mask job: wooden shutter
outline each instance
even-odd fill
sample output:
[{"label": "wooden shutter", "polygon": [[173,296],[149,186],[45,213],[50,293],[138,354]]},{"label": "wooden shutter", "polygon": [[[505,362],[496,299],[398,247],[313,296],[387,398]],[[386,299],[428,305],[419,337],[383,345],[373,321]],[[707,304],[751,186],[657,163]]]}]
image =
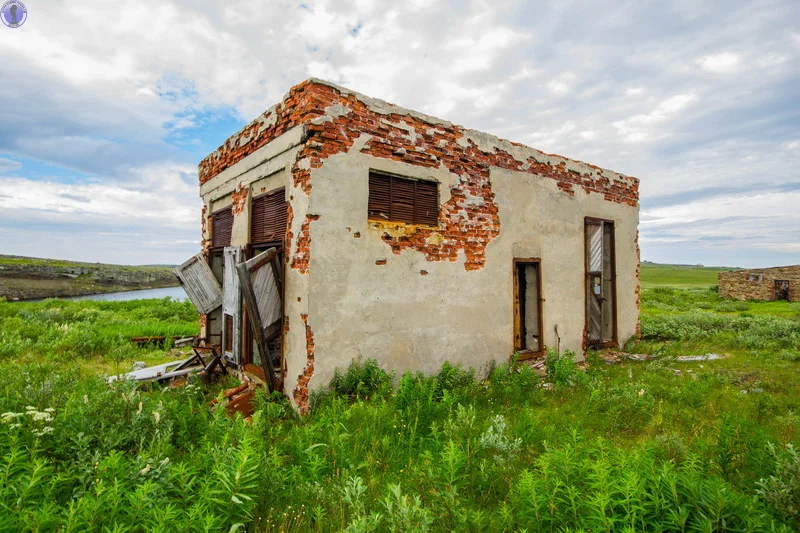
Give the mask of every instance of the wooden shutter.
[{"label": "wooden shutter", "polygon": [[369,182],[368,218],[413,224],[438,225],[438,183],[430,181],[416,180],[375,173],[370,173]]},{"label": "wooden shutter", "polygon": [[438,183],[430,181],[416,181],[415,208],[415,224],[421,224],[433,226],[438,225],[439,202],[438,193]]},{"label": "wooden shutter", "polygon": [[288,210],[288,204],[285,200],[285,190],[281,189],[262,195],[253,199],[251,213],[251,243],[255,244],[271,242],[282,242],[286,231]]},{"label": "wooden shutter", "polygon": [[241,247],[235,246],[224,248],[223,293],[223,300],[222,309],[224,317],[223,340],[223,354],[238,365],[241,351],[240,345],[241,333],[241,290],[238,276],[236,270],[237,265],[242,261],[243,253]]},{"label": "wooden shutter", "polygon": [[218,211],[212,215],[212,247],[216,248],[229,246],[231,242],[232,231],[233,227],[233,216],[232,207]]},{"label": "wooden shutter", "polygon": [[277,378],[268,345],[270,341],[281,335],[282,327],[282,294],[281,287],[282,281],[277,249],[273,247],[258,255],[244,263],[238,263],[237,269],[245,305],[255,339],[258,345],[264,372],[268,379],[271,392],[275,389]]},{"label": "wooden shutter", "polygon": [[200,313],[207,314],[222,305],[222,291],[219,283],[202,255],[197,254],[178,267],[174,271],[189,298]]},{"label": "wooden shutter", "polygon": [[390,211],[391,199],[391,176],[369,173],[369,180],[368,217],[372,219],[385,220],[390,220],[391,210]]}]

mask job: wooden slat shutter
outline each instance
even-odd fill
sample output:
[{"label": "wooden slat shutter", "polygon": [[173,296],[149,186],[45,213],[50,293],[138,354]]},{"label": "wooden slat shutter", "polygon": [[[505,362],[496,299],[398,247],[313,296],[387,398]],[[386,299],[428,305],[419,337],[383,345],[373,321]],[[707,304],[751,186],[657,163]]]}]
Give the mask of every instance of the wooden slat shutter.
[{"label": "wooden slat shutter", "polygon": [[223,354],[238,366],[241,352],[240,344],[241,336],[241,291],[239,279],[236,270],[237,265],[242,261],[243,253],[241,247],[234,246],[224,248],[223,293],[223,317],[224,323],[222,345],[223,343]]},{"label": "wooden slat shutter", "polygon": [[391,176],[369,173],[369,180],[368,218],[390,220],[391,190]]},{"label": "wooden slat shutter", "polygon": [[216,248],[230,246],[233,226],[233,215],[232,208],[227,208],[214,213],[212,216],[212,247]]},{"label": "wooden slat shutter", "polygon": [[420,224],[436,226],[438,222],[438,183],[430,181],[410,179],[370,172],[369,180],[368,218],[374,219],[401,222],[411,224]]},{"label": "wooden slat shutter", "polygon": [[277,248],[271,248],[244,263],[237,264],[237,272],[239,276],[244,302],[250,322],[260,352],[264,372],[268,379],[271,391],[275,388],[277,380],[271,355],[267,344],[280,335],[282,328],[282,309],[281,272],[277,257]]},{"label": "wooden slat shutter", "polygon": [[200,313],[207,314],[222,305],[222,290],[212,271],[201,254],[197,254],[173,270],[175,274],[192,302]]},{"label": "wooden slat shutter", "polygon": [[438,192],[438,183],[429,181],[416,181],[415,209],[415,224],[421,224],[435,226],[438,224],[439,203]]},{"label": "wooden slat shutter", "polygon": [[251,243],[256,244],[271,242],[282,242],[286,231],[288,210],[288,204],[285,200],[285,190],[281,189],[262,195],[253,199],[251,213]]},{"label": "wooden slat shutter", "polygon": [[415,190],[416,182],[413,180],[406,180],[393,177],[391,185],[391,220],[413,224],[414,222]]}]

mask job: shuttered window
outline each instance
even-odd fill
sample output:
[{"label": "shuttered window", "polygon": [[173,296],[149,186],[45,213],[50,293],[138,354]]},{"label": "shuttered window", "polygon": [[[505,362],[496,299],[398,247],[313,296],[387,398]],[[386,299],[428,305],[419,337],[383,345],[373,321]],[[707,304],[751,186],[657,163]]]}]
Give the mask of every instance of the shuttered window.
[{"label": "shuttered window", "polygon": [[283,188],[267,193],[253,199],[251,214],[251,243],[255,244],[279,241],[283,241],[287,225],[288,204],[285,200],[285,192]]},{"label": "shuttered window", "polygon": [[233,316],[228,314],[224,314],[224,344],[223,351],[227,353],[233,353]]},{"label": "shuttered window", "polygon": [[228,246],[230,245],[233,225],[233,217],[232,208],[227,208],[214,213],[212,216],[212,247],[217,248]]},{"label": "shuttered window", "polygon": [[430,181],[415,180],[370,172],[369,177],[368,217],[372,219],[434,226],[438,225],[438,183]]}]

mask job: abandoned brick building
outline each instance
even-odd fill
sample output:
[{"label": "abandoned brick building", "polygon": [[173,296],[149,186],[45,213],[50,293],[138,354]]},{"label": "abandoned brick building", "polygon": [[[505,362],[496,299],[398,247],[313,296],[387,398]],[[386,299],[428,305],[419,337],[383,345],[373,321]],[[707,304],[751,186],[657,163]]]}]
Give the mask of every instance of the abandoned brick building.
[{"label": "abandoned brick building", "polygon": [[723,298],[731,298],[741,300],[786,300],[794,302],[800,301],[800,265],[777,267],[719,272],[718,277],[719,295]]},{"label": "abandoned brick building", "polygon": [[[507,359],[514,351],[529,357],[549,347],[583,354],[589,345],[619,345],[637,333],[639,297],[638,179],[540,151],[377,100],[314,78],[292,88],[282,100],[235,134],[199,164],[200,194],[203,200],[202,253],[188,263],[207,263],[223,292],[205,295],[201,333],[208,342],[221,344],[230,364],[254,371],[265,366],[247,309],[256,309],[269,342],[263,346],[276,371],[276,383],[301,410],[306,409],[309,389],[327,385],[335,370],[358,358],[375,358],[386,370],[436,372],[445,361],[476,368]],[[262,276],[251,287],[235,274]]]}]

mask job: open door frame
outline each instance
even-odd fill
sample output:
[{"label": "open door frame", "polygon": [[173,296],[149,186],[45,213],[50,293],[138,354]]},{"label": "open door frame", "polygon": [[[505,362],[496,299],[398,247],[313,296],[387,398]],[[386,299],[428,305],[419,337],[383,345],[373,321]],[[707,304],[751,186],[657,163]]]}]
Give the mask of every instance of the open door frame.
[{"label": "open door frame", "polygon": [[609,348],[618,346],[617,318],[617,277],[616,268],[617,268],[615,251],[616,245],[616,225],[614,220],[592,217],[584,217],[584,226],[583,230],[584,238],[583,254],[584,276],[583,288],[584,294],[585,328],[587,339],[590,326],[589,307],[589,282],[590,272],[588,266],[589,259],[588,254],[588,249],[587,226],[591,224],[610,224],[612,228],[612,234],[610,256],[610,260],[613,272],[611,281],[612,299],[613,303],[611,312],[612,324],[612,338],[607,340],[602,339],[598,342],[589,341],[589,347],[596,348]]},{"label": "open door frame", "polygon": [[[513,293],[514,349],[515,353],[519,353],[519,360],[527,360],[541,355],[545,351],[544,338],[543,313],[542,270],[540,258],[514,258],[512,265]],[[525,346],[525,337],[526,333],[525,322],[525,313],[520,294],[519,271],[526,265],[537,265],[538,321],[539,345],[537,350],[531,350]]]}]

